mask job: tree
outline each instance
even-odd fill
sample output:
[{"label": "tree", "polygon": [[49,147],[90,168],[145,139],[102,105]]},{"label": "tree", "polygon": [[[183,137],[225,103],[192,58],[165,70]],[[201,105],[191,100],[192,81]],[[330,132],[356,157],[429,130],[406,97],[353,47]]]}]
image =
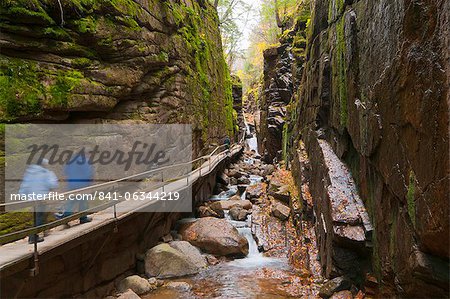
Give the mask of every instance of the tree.
[{"label": "tree", "polygon": [[228,64],[231,70],[232,69],[237,58],[242,55],[242,49],[240,49],[240,40],[242,39],[243,35],[240,27],[245,26],[248,19],[248,13],[252,7],[243,0],[214,0],[213,5],[216,7],[218,14],[224,52]]}]

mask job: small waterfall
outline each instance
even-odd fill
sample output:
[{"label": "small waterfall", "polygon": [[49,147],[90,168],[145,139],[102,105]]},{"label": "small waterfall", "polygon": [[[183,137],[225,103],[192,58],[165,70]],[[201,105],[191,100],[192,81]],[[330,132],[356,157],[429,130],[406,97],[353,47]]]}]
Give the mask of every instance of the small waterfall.
[{"label": "small waterfall", "polygon": [[259,154],[258,151],[258,144],[256,134],[251,134],[250,128],[247,122],[245,122],[246,130],[246,134],[251,135],[252,135],[252,137],[248,139],[246,139],[246,143],[249,150],[253,150],[257,153],[255,154]]},{"label": "small waterfall", "polygon": [[262,254],[258,251],[258,247],[256,242],[252,235],[251,228],[247,227],[240,227],[242,228],[238,228],[239,233],[247,239],[249,246],[249,252],[247,256],[247,258],[256,256],[260,256]]}]

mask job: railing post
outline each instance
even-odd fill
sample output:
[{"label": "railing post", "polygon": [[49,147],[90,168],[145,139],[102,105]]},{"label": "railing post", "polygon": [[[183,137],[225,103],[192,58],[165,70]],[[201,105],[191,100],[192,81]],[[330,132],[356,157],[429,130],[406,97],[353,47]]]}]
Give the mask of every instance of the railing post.
[{"label": "railing post", "polygon": [[113,229],[114,233],[115,233],[119,232],[118,231],[117,216],[117,213],[116,204],[114,204],[114,218],[115,222],[114,231]]},{"label": "railing post", "polygon": [[[34,267],[35,268],[31,269],[30,275],[33,277],[38,275],[39,273],[39,267],[38,250],[37,245],[38,237],[38,233],[36,233],[32,236],[34,237],[34,261]],[[34,203],[33,210],[33,218],[34,226],[36,229],[37,225],[37,220],[36,207],[36,203]]]},{"label": "railing post", "polygon": [[165,188],[164,177],[164,169],[161,173],[161,177],[162,183],[163,184],[162,187],[162,192],[165,192]]}]

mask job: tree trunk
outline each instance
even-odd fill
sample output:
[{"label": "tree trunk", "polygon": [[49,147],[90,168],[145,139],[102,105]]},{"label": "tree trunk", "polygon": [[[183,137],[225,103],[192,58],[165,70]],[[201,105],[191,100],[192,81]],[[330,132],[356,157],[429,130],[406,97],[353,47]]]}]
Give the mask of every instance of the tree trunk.
[{"label": "tree trunk", "polygon": [[214,7],[217,9],[218,8],[219,0],[214,0]]}]

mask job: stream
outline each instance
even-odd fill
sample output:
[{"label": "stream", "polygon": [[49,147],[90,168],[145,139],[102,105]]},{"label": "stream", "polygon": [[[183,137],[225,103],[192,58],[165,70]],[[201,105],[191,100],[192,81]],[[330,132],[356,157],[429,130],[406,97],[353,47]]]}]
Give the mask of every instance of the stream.
[{"label": "stream", "polygon": [[[292,298],[304,295],[312,296],[311,292],[302,288],[303,282],[296,269],[291,266],[286,255],[270,257],[259,251],[252,230],[252,214],[248,215],[246,221],[235,221],[230,218],[228,211],[225,211],[225,218],[237,229],[239,233],[247,239],[249,246],[249,253],[245,258],[230,260],[222,260],[219,264],[210,266],[194,276],[175,279],[170,281],[186,282],[191,285],[191,289],[175,289],[161,288],[142,298],[150,299],[169,298]],[[246,139],[246,150],[257,152],[257,140],[247,124],[247,137],[252,136]],[[222,200],[227,199],[237,193],[237,186],[228,186],[229,190],[214,196],[210,200]],[[262,177],[254,175],[249,177],[251,185],[261,182]],[[258,158],[247,158],[243,162],[251,164]],[[185,222],[196,221],[191,218],[180,220]],[[240,197],[245,200],[245,191]]]}]

